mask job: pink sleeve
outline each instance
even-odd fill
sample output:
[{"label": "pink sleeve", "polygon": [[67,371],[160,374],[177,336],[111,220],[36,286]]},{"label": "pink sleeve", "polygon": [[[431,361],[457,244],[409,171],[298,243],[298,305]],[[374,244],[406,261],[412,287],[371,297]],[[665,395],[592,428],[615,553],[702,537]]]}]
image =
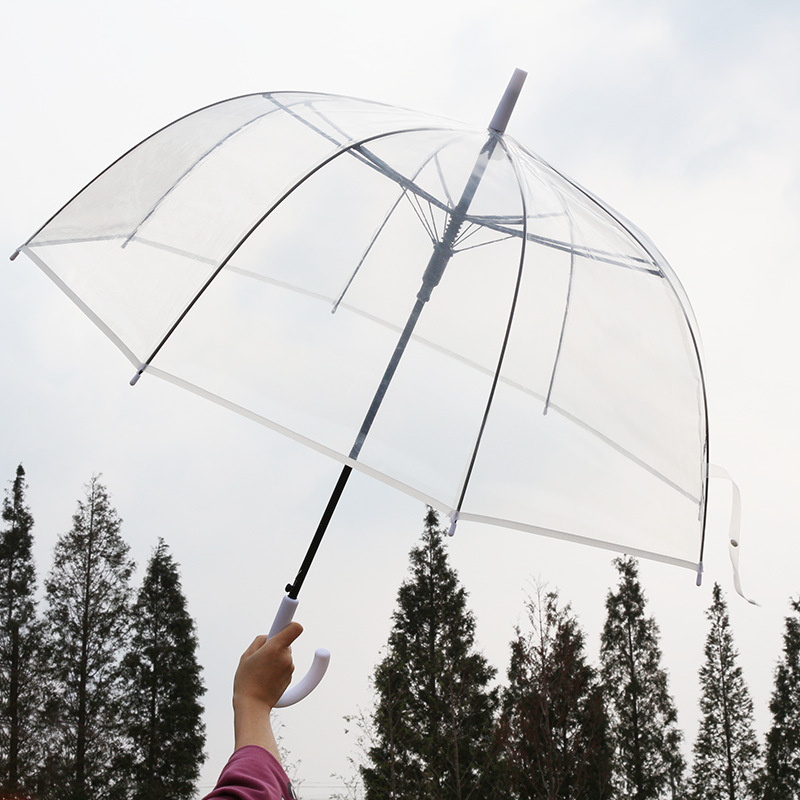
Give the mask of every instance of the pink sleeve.
[{"label": "pink sleeve", "polygon": [[204,800],[290,800],[295,797],[286,774],[275,757],[264,749],[255,745],[248,745],[237,750],[231,757],[222,772],[215,788]]}]

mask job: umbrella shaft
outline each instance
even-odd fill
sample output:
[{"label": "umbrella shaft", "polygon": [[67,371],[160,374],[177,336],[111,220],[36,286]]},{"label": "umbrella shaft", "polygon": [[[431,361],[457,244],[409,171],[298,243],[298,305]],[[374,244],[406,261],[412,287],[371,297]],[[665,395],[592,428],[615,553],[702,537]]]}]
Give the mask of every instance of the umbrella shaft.
[{"label": "umbrella shaft", "polygon": [[453,246],[466,218],[467,213],[497,144],[497,137],[491,135],[479,154],[460,199],[451,213],[441,239],[433,246],[433,252],[422,276],[422,285],[417,293],[417,299],[400,336],[375,394],[350,452],[350,458],[357,459],[381,405],[421,314],[433,291],[438,285],[447,266],[454,255]]},{"label": "umbrella shaft", "polygon": [[[422,277],[422,283],[414,304],[349,454],[350,460],[357,460],[424,307],[441,278],[454,253],[453,247],[466,218],[467,213],[498,141],[496,134],[491,134],[480,152],[460,199],[453,209],[440,241],[435,243],[433,252]],[[291,599],[296,599],[352,471],[352,467],[346,463],[343,468],[294,582],[286,586],[286,591]]]},{"label": "umbrella shaft", "polygon": [[433,290],[439,283],[447,266],[454,255],[453,245],[465,221],[467,212],[472,201],[497,143],[497,137],[491,135],[480,153],[458,203],[453,209],[440,241],[436,242],[431,256],[422,278],[422,283],[413,308],[409,316],[348,457],[357,460],[364,443],[420,316],[425,304],[430,298]]},{"label": "umbrella shaft", "polygon": [[[397,344],[357,436],[349,455],[350,459],[357,460],[361,450],[404,352],[426,301],[418,297]],[[294,582],[285,587],[290,598],[296,599],[323,538],[352,470],[350,464],[345,464],[319,523]]]},{"label": "umbrella shaft", "polygon": [[287,585],[285,590],[291,599],[297,599],[300,590],[315,556],[333,514],[346,485],[352,471],[352,467],[346,464],[343,468],[333,492],[329,500],[304,559],[293,583]]},{"label": "umbrella shaft", "polygon": [[399,339],[366,415],[349,455],[353,460],[357,460],[361,450],[405,350],[426,301],[418,297]]}]

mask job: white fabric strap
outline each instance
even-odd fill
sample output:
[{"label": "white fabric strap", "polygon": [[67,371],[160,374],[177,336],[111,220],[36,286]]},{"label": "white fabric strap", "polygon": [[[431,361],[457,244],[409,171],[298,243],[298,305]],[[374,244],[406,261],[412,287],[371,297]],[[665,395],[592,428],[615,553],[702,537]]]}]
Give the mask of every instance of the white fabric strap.
[{"label": "white fabric strap", "polygon": [[754,606],[759,604],[745,595],[742,589],[739,568],[739,553],[741,537],[741,494],[738,486],[725,469],[716,465],[709,465],[709,477],[726,480],[730,483],[732,492],[729,533],[729,552],[733,573],[734,586],[737,593]]}]

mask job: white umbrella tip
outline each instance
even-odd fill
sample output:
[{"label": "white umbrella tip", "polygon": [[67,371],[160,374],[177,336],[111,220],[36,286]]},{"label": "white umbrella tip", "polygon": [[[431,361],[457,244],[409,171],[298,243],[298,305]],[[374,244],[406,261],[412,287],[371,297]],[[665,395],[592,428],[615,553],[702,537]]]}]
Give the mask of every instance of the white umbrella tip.
[{"label": "white umbrella tip", "polygon": [[451,537],[455,535],[457,523],[458,523],[459,515],[458,511],[454,511],[450,516],[450,521],[451,523],[447,532],[448,537]]},{"label": "white umbrella tip", "polygon": [[510,80],[502,98],[489,125],[489,129],[501,134],[505,132],[507,125],[528,73],[522,69],[516,68]]}]

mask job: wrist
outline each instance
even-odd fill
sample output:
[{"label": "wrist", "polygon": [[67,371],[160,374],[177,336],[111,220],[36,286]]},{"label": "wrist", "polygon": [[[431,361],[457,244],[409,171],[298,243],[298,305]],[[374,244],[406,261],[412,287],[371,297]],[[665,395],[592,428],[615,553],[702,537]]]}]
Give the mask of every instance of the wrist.
[{"label": "wrist", "polygon": [[234,722],[235,750],[248,745],[257,745],[269,751],[280,761],[280,757],[271,724],[270,714],[271,708],[265,703],[248,698],[234,700]]},{"label": "wrist", "polygon": [[243,715],[256,717],[263,716],[268,717],[273,707],[270,703],[263,699],[254,697],[249,695],[238,695],[234,693],[232,702],[235,715]]}]

